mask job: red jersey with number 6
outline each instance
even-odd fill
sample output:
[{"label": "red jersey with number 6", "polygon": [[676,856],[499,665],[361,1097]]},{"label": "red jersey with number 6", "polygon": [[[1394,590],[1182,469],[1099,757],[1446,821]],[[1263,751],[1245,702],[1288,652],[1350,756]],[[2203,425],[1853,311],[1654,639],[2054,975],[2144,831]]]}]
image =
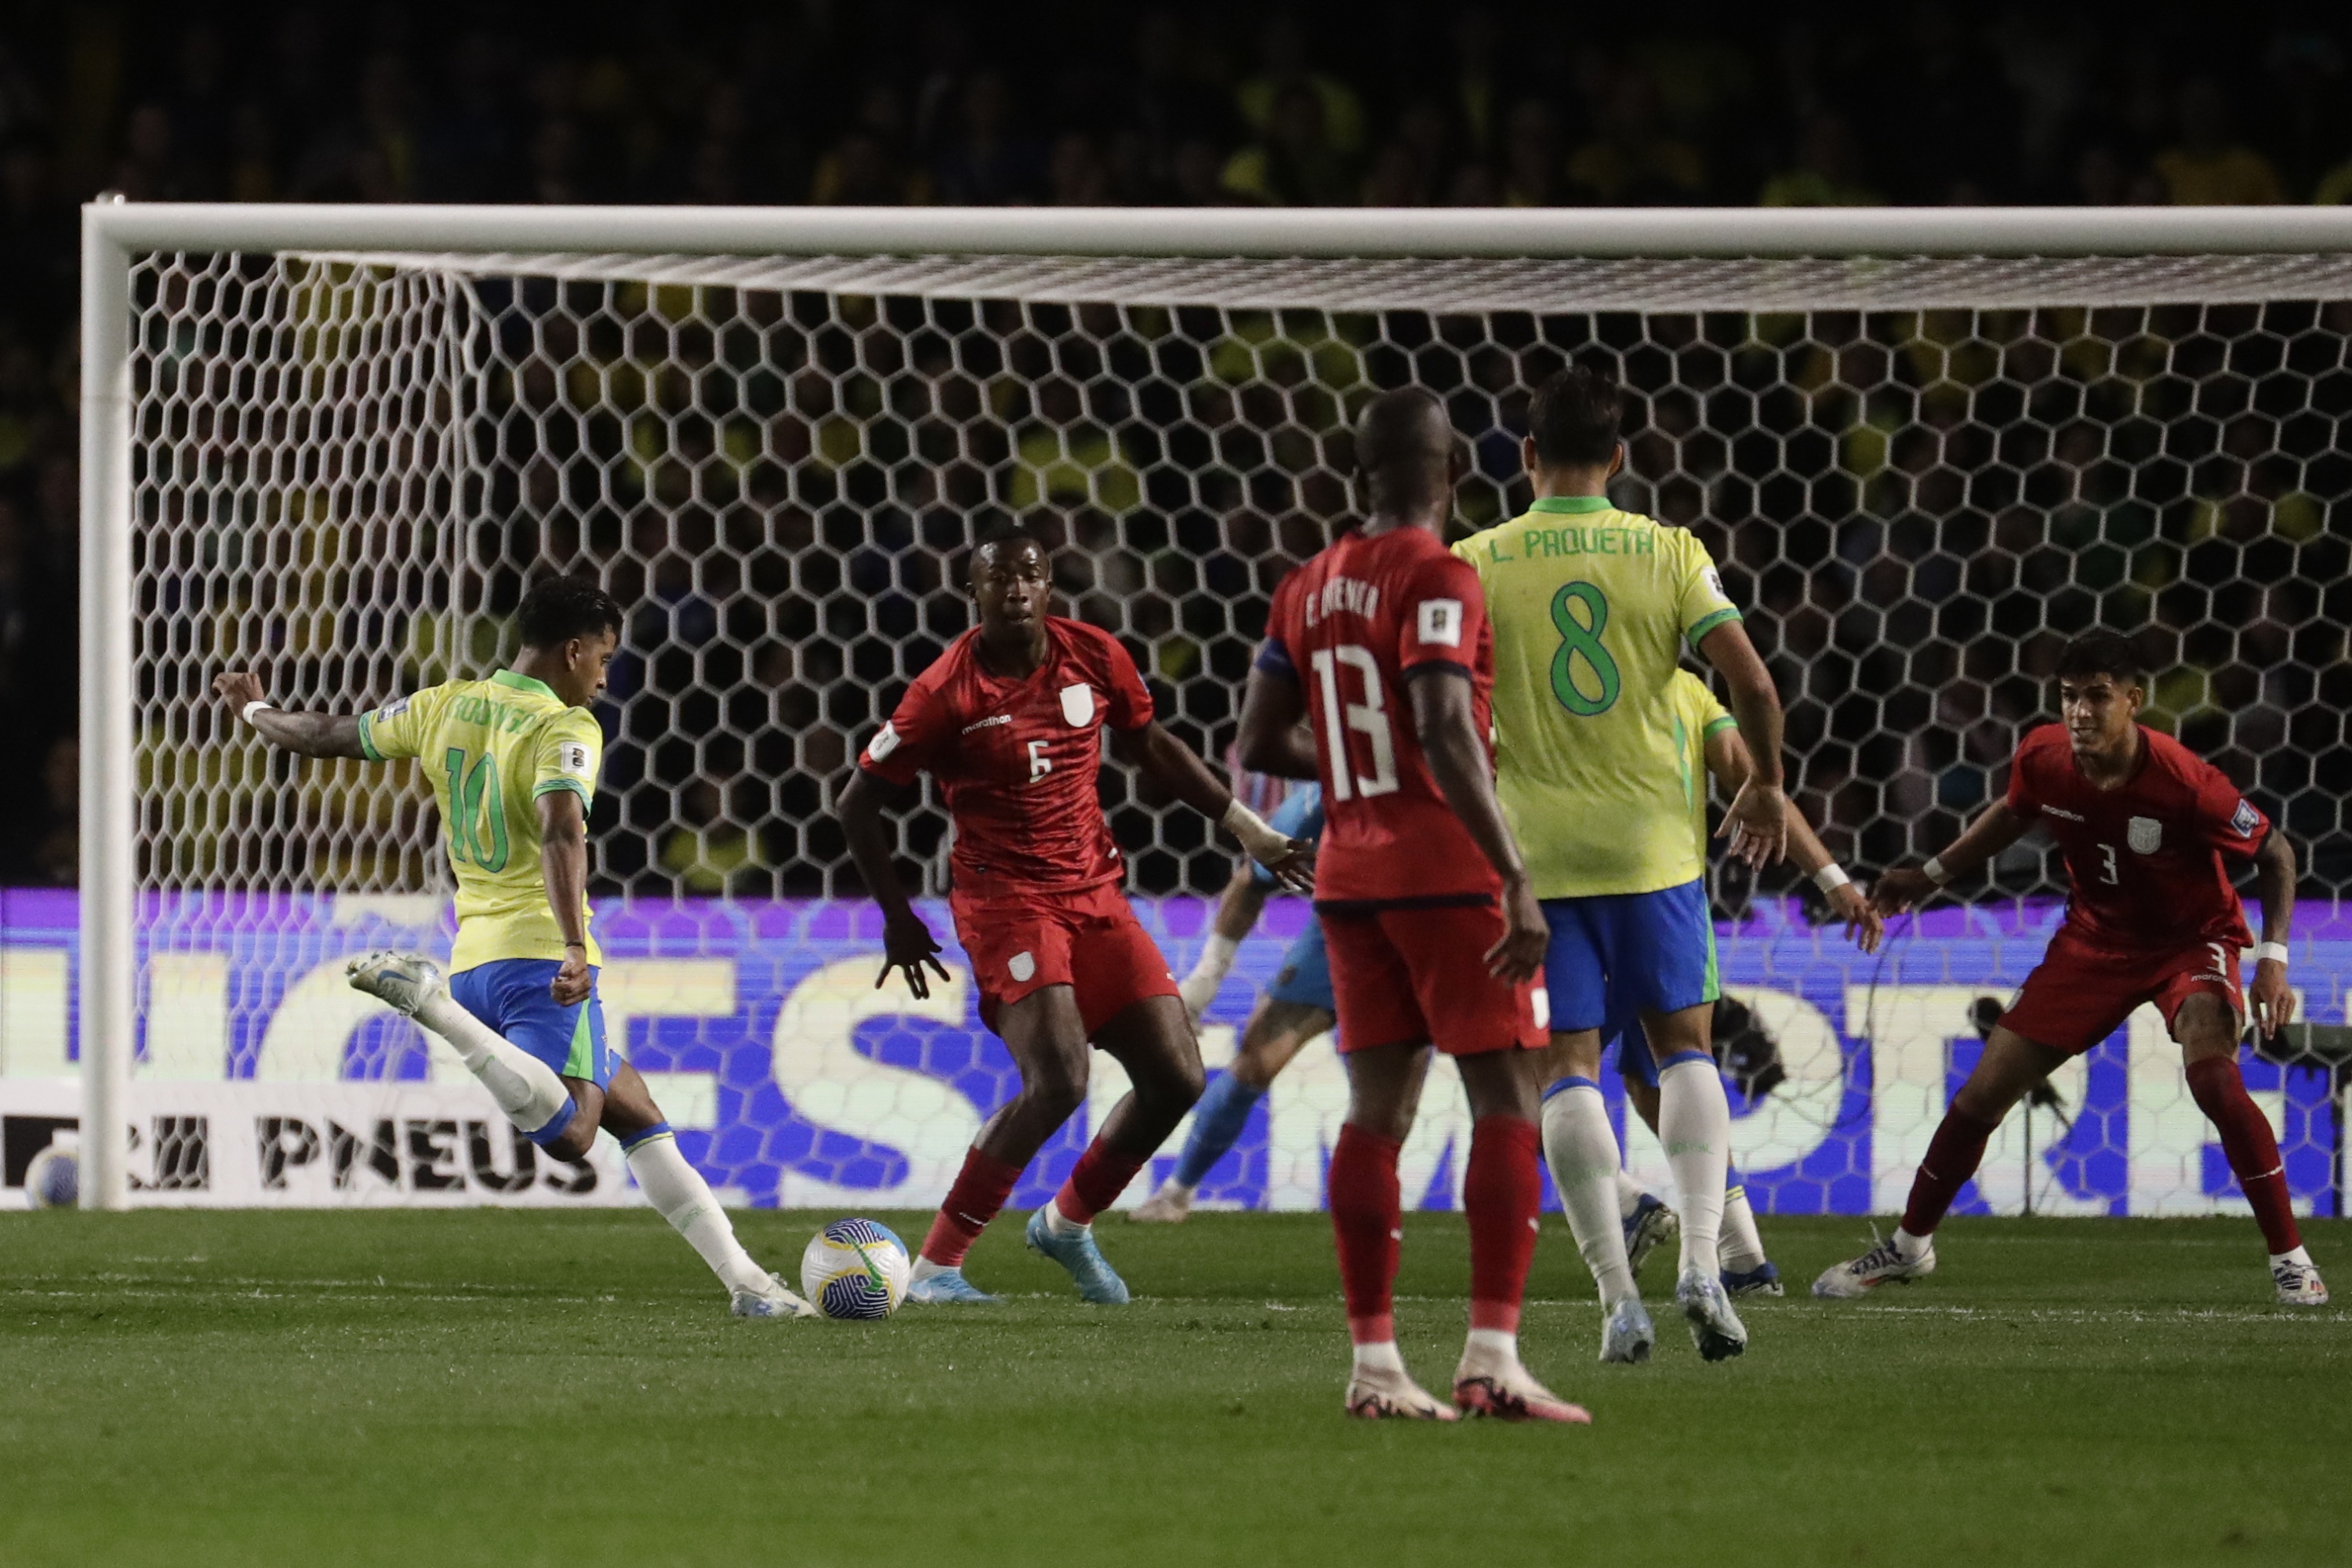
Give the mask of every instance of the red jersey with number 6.
[{"label": "red jersey with number 6", "polygon": [[1130,732],[1151,723],[1154,705],[1131,658],[1113,636],[1079,621],[1047,617],[1047,658],[1027,679],[1001,678],[985,668],[977,627],[958,638],[910,685],[887,723],[870,740],[859,762],[867,772],[902,787],[928,770],[939,783],[957,834],[950,866],[959,895],[979,901],[1075,891],[1121,881],[1124,863],[1097,796],[1102,727]]},{"label": "red jersey with number 6", "polygon": [[1302,682],[1316,747],[1326,816],[1315,876],[1318,909],[1492,900],[1501,882],[1441,793],[1416,739],[1406,680],[1465,679],[1471,684],[1475,725],[1483,744],[1490,745],[1493,636],[1476,574],[1425,529],[1400,528],[1374,536],[1347,534],[1285,578],[1274,598],[1259,668]]},{"label": "red jersey with number 6", "polygon": [[2241,899],[2231,883],[2230,862],[2249,859],[2261,848],[2272,824],[2223,773],[2168,736],[2141,727],[2142,756],[2131,776],[2116,788],[2101,790],[2084,778],[2064,726],[2051,723],[2031,731],[2020,745],[2011,767],[2006,804],[2017,816],[2043,826],[2061,848],[2072,885],[2066,921],[2083,939],[2102,949],[2149,952],[2219,942],[2242,948],[2251,944]]}]

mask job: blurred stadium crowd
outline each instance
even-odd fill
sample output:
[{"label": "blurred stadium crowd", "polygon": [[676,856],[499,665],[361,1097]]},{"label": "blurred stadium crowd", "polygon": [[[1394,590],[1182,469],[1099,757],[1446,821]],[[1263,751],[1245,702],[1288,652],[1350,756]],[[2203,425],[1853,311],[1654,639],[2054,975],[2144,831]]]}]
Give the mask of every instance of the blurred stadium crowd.
[{"label": "blurred stadium crowd", "polygon": [[[104,188],[141,200],[1485,205],[2352,201],[2352,24],[2324,11],[2273,23],[2256,9],[2217,29],[2207,8],[2171,3],[2134,8],[2126,29],[2084,6],[1906,4],[1863,17],[1842,6],[1685,7],[1661,26],[1635,14],[1511,4],[968,7],[803,1],[760,8],[572,5],[555,17],[519,5],[244,8],[102,0],[0,4],[0,721],[16,764],[0,772],[0,885],[69,881],[74,874],[76,203]],[[1850,560],[1851,602],[1871,604],[1870,562],[1895,558],[1908,518],[1932,520],[1916,558],[1934,563],[1973,536],[1947,574],[1998,627],[2003,584],[2043,614],[2068,524],[1954,523],[1936,509],[1932,456],[1901,505],[1822,528],[1811,496],[1751,563],[1711,534],[1786,631],[1786,655],[1834,688],[1859,667],[1830,656],[1835,625],[1791,570]],[[2294,631],[2321,608],[2285,556],[2275,572],[2242,567],[2260,604],[2239,629],[2285,615],[2276,653],[2305,662]],[[656,882],[704,891],[700,852],[664,849],[651,823],[636,861]],[[723,816],[725,780],[679,780],[688,820]],[[1964,735],[1971,715],[1874,703],[1868,723],[1946,721]],[[2284,714],[2317,690],[2245,695]],[[1968,805],[1931,781],[1912,811]],[[2180,630],[2242,612],[2200,600]],[[1822,691],[1822,739],[1841,739],[1834,691]],[[2197,501],[2188,479],[2178,495],[2133,494],[2157,510]],[[2273,501],[2289,486],[2240,476],[2238,489]],[[792,860],[791,850],[741,850],[735,866]],[[2007,741],[1986,738],[1974,766],[1992,766]],[[1851,754],[1852,777],[1891,776]],[[1798,344],[1835,363],[1844,343]]]}]

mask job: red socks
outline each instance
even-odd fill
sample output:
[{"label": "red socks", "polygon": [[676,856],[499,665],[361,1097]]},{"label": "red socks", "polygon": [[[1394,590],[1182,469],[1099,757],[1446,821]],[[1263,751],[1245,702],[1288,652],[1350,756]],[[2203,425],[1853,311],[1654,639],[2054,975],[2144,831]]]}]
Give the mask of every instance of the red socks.
[{"label": "red socks", "polygon": [[973,1242],[1008,1200],[1023,1167],[1001,1162],[974,1147],[970,1152],[919,1251],[920,1258],[946,1267],[960,1267]]},{"label": "red socks", "polygon": [[1539,1135],[1537,1125],[1515,1116],[1497,1114],[1479,1119],[1474,1125],[1463,1199],[1470,1233],[1472,1276],[1470,1327],[1516,1333],[1537,1237],[1540,1186],[1538,1160]]},{"label": "red socks", "polygon": [[1342,1125],[1328,1170],[1328,1199],[1351,1336],[1356,1344],[1393,1341],[1392,1284],[1397,1267],[1401,1232],[1401,1197],[1397,1167],[1402,1143],[1348,1123]]},{"label": "red socks", "polygon": [[2301,1244],[2273,1129],[2246,1091],[2238,1064],[2230,1057],[2211,1057],[2187,1065],[2186,1077],[2196,1103],[2218,1131],[2230,1164],[2255,1214],[2271,1254],[2290,1253]]},{"label": "red socks", "polygon": [[1064,1218],[1079,1225],[1087,1225],[1118,1198],[1150,1159],[1151,1153],[1131,1154],[1108,1145],[1099,1134],[1088,1144],[1053,1202]]},{"label": "red socks", "polygon": [[1979,1168],[1987,1142],[2000,1123],[1981,1121],[1955,1108],[1949,1110],[1933,1135],[1927,1153],[1919,1165],[1900,1227],[1910,1236],[1924,1237],[1933,1233],[1958,1192]]}]

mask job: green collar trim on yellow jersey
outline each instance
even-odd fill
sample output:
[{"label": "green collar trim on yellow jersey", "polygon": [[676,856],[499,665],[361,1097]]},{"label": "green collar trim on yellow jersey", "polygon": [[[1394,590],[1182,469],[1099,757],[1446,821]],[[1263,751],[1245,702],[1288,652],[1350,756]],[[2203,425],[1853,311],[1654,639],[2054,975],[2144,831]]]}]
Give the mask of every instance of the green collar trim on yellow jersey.
[{"label": "green collar trim on yellow jersey", "polygon": [[1529,509],[1531,512],[1568,514],[1584,514],[1615,510],[1607,496],[1544,496],[1534,500]]},{"label": "green collar trim on yellow jersey", "polygon": [[491,682],[520,690],[539,694],[561,700],[549,686],[534,678],[526,677],[509,669],[496,671],[489,679]]}]

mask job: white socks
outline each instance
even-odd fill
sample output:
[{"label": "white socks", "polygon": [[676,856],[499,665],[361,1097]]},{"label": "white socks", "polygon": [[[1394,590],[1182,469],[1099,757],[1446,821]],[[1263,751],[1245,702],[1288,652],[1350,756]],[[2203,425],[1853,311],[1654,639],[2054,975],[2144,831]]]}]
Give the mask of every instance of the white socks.
[{"label": "white socks", "polygon": [[[1580,1079],[1549,1096],[1543,1103],[1541,1126],[1546,1159],[1580,1251],[1594,1277],[1604,1309],[1639,1295],[1627,1259],[1617,1192],[1622,1161],[1598,1086]],[[1722,1173],[1717,1169],[1718,1203]]]},{"label": "white socks", "polygon": [[1767,1259],[1744,1186],[1736,1184],[1726,1188],[1717,1255],[1720,1268],[1727,1272],[1748,1272],[1760,1267]]},{"label": "white socks", "polygon": [[1517,1336],[1515,1332],[1496,1330],[1473,1328],[1468,1331],[1463,1360],[1465,1366],[1473,1364],[1514,1366],[1517,1365]]},{"label": "white socks", "polygon": [[1647,1194],[1646,1189],[1622,1166],[1616,1173],[1616,1189],[1619,1213],[1621,1220],[1631,1218],[1639,1205],[1640,1199]]},{"label": "white socks", "polygon": [[1090,1230],[1090,1222],[1080,1222],[1070,1218],[1062,1213],[1056,1201],[1049,1200],[1045,1206],[1045,1226],[1048,1233],[1061,1237],[1082,1235]]},{"label": "white socks", "polygon": [[768,1273],[758,1267],[736,1238],[731,1224],[705,1181],[682,1156],[672,1135],[662,1132],[633,1146],[626,1153],[628,1166],[653,1205],[685,1238],[730,1291],[766,1295],[773,1289]]},{"label": "white socks", "polygon": [[543,1063],[503,1038],[460,1005],[446,991],[437,991],[417,1009],[416,1021],[448,1042],[512,1122],[527,1134],[535,1134],[569,1111],[572,1101],[560,1077]]},{"label": "white socks", "polygon": [[2312,1262],[2305,1246],[2299,1245],[2289,1252],[2269,1255],[2270,1263],[2274,1268],[2282,1264],[2292,1264],[2310,1266]]},{"label": "white socks", "polygon": [[1405,1374],[1406,1369],[1394,1341],[1359,1342],[1353,1346],[1353,1368],[1360,1373]]},{"label": "white socks", "polygon": [[1725,1203],[1730,1114],[1719,1071],[1710,1054],[1693,1050],[1662,1065],[1660,1078],[1659,1134],[1676,1184],[1681,1224],[1680,1269],[1698,1268],[1711,1276],[1718,1269],[1718,1241]]},{"label": "white socks", "polygon": [[1907,1259],[1916,1258],[1927,1249],[1932,1238],[1914,1236],[1898,1226],[1892,1237],[1897,1253]]}]

